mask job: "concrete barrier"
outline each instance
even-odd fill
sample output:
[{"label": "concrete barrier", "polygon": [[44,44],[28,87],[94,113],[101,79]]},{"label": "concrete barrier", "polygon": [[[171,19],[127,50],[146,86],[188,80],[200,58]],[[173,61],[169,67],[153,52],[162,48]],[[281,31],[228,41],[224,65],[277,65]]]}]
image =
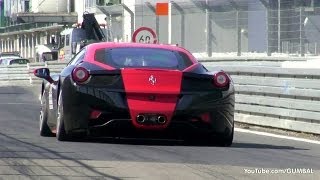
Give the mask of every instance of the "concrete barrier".
[{"label": "concrete barrier", "polygon": [[27,66],[25,65],[12,65],[10,66],[0,66],[0,85],[2,86],[14,84],[17,85],[24,85],[29,84],[29,79]]}]

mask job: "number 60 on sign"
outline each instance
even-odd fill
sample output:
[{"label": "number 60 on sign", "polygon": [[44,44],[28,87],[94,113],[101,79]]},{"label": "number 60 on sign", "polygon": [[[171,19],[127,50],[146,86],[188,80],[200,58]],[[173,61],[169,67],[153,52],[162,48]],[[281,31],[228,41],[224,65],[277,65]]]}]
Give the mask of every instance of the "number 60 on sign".
[{"label": "number 60 on sign", "polygon": [[145,43],[151,43],[156,44],[157,42],[157,36],[155,32],[150,28],[146,27],[142,27],[138,28],[138,29],[134,31],[132,38],[132,42]]}]

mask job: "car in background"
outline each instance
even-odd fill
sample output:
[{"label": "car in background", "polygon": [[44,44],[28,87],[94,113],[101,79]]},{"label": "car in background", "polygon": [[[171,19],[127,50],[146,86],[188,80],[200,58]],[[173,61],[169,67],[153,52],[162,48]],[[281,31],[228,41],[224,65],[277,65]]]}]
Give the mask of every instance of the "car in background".
[{"label": "car in background", "polygon": [[4,63],[6,60],[19,58],[21,57],[13,56],[6,56],[4,57],[0,57],[0,65],[6,65]]},{"label": "car in background", "polygon": [[123,43],[104,43],[89,44],[80,51],[59,74],[51,75],[49,68],[39,68],[34,70],[34,75],[43,79],[40,98],[41,106],[39,122],[41,136],[50,136],[55,135],[59,141],[71,140],[75,138],[84,138],[88,135],[93,135],[100,131],[105,132],[127,133],[131,131],[141,133],[165,135],[172,134],[184,136],[185,140],[193,142],[207,142],[229,147],[232,143],[234,131],[234,112],[235,96],[234,86],[230,76],[218,67],[209,72],[191,53],[183,48],[171,45],[157,44]]},{"label": "car in background", "polygon": [[3,59],[1,63],[2,65],[6,65],[21,64],[26,64],[31,62],[27,59],[23,58],[5,58],[7,59]]},{"label": "car in background", "polygon": [[0,65],[4,65],[2,63],[3,60],[8,59],[13,59],[22,58],[20,55],[20,53],[16,51],[12,52],[1,52],[0,55]]}]

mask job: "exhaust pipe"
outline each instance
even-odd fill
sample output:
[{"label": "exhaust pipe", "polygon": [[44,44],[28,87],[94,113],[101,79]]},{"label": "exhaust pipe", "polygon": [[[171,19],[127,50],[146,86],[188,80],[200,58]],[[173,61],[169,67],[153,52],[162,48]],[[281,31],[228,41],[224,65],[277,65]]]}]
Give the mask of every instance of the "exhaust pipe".
[{"label": "exhaust pipe", "polygon": [[136,122],[143,123],[145,120],[145,116],[143,115],[137,115],[136,120],[138,121]]},{"label": "exhaust pipe", "polygon": [[159,124],[163,124],[167,121],[166,120],[165,116],[158,116],[157,121]]}]

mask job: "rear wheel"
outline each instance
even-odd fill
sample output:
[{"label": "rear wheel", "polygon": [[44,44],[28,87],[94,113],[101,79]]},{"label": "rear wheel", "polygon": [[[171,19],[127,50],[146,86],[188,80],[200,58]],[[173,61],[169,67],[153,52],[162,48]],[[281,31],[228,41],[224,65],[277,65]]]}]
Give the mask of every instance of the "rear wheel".
[{"label": "rear wheel", "polygon": [[44,92],[41,97],[41,108],[40,112],[39,121],[40,135],[46,137],[53,136],[53,134],[50,129],[47,123],[48,119],[48,98],[45,94],[45,92]]},{"label": "rear wheel", "polygon": [[226,134],[217,136],[216,139],[217,137],[216,141],[217,145],[225,147],[227,147],[231,146],[233,142],[234,132],[234,127],[232,127],[232,129],[231,133]]},{"label": "rear wheel", "polygon": [[63,101],[61,91],[60,92],[58,102],[57,113],[57,117],[56,134],[56,138],[60,141],[65,141],[70,140],[70,138],[67,134],[65,130],[64,124],[64,120],[65,122],[64,116]]}]

